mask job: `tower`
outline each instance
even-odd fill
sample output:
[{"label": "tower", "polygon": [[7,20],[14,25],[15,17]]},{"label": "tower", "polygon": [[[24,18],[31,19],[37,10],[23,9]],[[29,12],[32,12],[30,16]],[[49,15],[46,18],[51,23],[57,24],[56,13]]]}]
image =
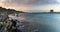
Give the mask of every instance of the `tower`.
[{"label": "tower", "polygon": [[53,13],[55,11],[52,9],[51,8],[50,13]]}]

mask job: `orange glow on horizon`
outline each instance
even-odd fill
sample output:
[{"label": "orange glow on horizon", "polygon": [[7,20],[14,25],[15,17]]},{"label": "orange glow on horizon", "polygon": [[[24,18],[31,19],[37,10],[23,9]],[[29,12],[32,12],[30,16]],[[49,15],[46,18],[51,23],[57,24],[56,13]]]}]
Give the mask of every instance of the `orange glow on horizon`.
[{"label": "orange glow on horizon", "polygon": [[0,6],[8,9],[9,8],[13,9],[14,8],[16,10],[22,11],[26,12],[28,10],[28,6],[21,5],[16,3],[6,3],[0,2]]},{"label": "orange glow on horizon", "polygon": [[28,9],[28,7],[21,6],[20,9],[22,11],[26,12]]}]

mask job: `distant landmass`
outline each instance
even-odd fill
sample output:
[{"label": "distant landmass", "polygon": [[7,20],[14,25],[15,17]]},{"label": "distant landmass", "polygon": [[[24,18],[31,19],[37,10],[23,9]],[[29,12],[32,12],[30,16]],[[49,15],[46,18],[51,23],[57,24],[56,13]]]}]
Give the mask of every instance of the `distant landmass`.
[{"label": "distant landmass", "polygon": [[[60,14],[60,12],[54,12],[54,10],[52,9],[50,9],[50,12],[25,12],[27,13],[38,14]],[[36,9],[35,11],[37,11]]]}]

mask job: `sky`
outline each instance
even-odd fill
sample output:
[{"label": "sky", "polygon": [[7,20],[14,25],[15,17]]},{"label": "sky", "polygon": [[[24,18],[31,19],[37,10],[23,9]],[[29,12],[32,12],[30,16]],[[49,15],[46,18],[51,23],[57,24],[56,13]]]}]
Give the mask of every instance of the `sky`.
[{"label": "sky", "polygon": [[52,9],[56,12],[60,12],[60,0],[0,0],[0,6],[1,6],[8,9],[8,8],[13,9],[20,11],[29,12],[49,12],[50,9]]}]

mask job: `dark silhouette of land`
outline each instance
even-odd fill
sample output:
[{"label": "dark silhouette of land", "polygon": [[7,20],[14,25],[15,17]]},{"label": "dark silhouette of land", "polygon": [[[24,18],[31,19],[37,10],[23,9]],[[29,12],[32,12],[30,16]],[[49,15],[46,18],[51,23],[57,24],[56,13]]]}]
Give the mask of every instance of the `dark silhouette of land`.
[{"label": "dark silhouette of land", "polygon": [[18,11],[14,9],[8,9],[1,7],[0,8],[0,12],[5,12],[9,14],[16,13],[25,13],[22,11]]}]

